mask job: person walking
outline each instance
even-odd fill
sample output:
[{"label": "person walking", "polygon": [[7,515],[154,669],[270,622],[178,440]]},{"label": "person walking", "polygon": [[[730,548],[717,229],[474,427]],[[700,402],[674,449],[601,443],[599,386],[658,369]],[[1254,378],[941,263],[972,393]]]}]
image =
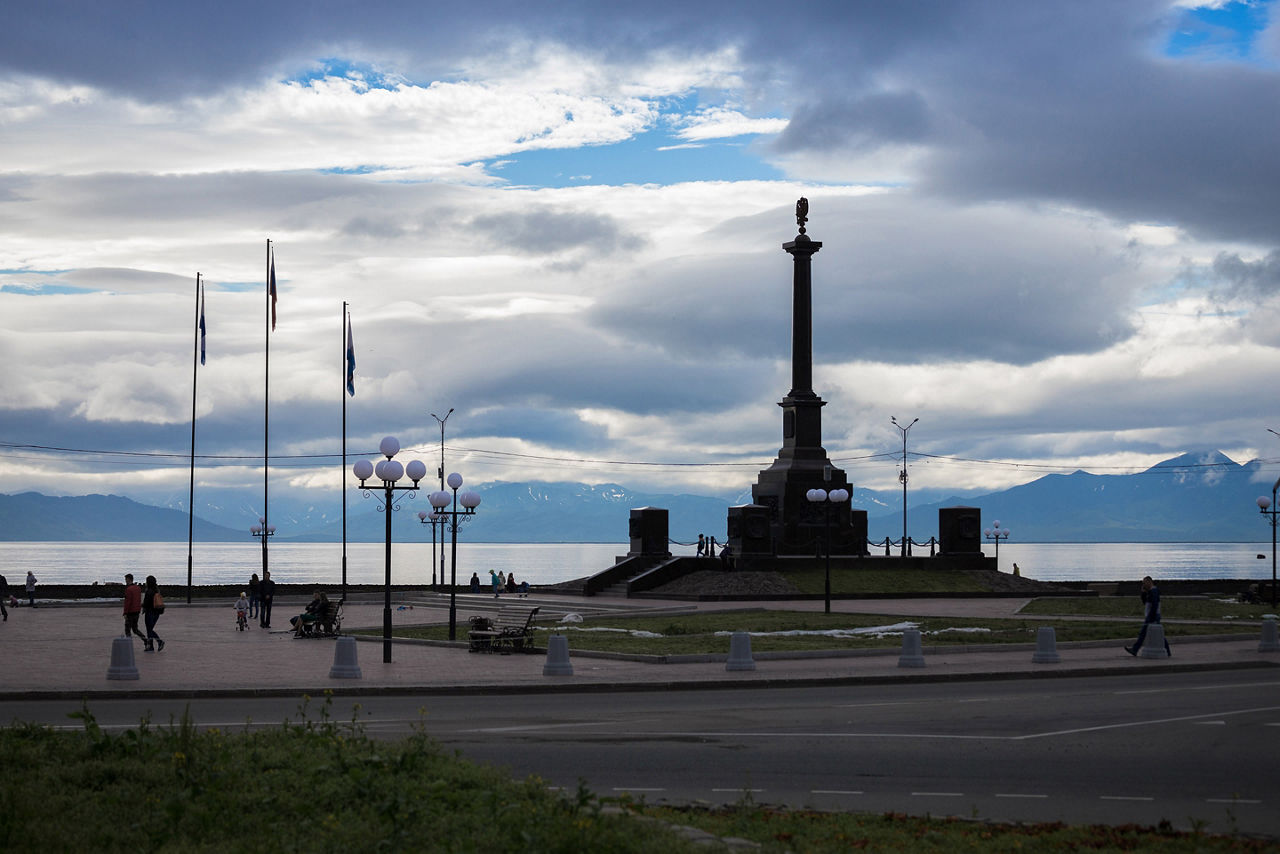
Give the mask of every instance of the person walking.
[{"label": "person walking", "polygon": [[7,621],[8,615],[6,604],[9,597],[8,584],[7,579],[0,573],[0,612],[3,616],[3,621]]},{"label": "person walking", "polygon": [[264,570],[260,588],[260,602],[259,606],[260,628],[270,628],[271,611],[273,602],[275,582],[271,579],[269,570]]},{"label": "person walking", "polygon": [[495,599],[499,598],[500,581],[497,572],[491,569],[490,571],[492,591]]},{"label": "person walking", "polygon": [[25,587],[30,607],[35,607],[35,591],[37,580],[32,571],[29,570],[26,577]]},{"label": "person walking", "polygon": [[253,618],[258,616],[260,611],[260,591],[261,583],[256,572],[252,574],[248,587],[249,618]]},{"label": "person walking", "polygon": [[703,533],[699,533],[698,538],[696,552],[696,557],[701,557],[704,555],[706,547],[706,540]]},{"label": "person walking", "polygon": [[158,590],[156,578],[152,575],[148,575],[146,579],[146,588],[142,601],[142,608],[146,630],[146,644],[144,652],[160,651],[164,649],[165,643],[155,631],[155,624],[164,611],[164,599]]},{"label": "person walking", "polygon": [[151,651],[152,643],[148,636],[139,629],[138,621],[142,610],[142,589],[135,583],[133,574],[125,574],[125,584],[123,604],[124,632],[125,637],[135,635],[143,641],[145,651]]},{"label": "person walking", "polygon": [[[1141,600],[1144,604],[1145,610],[1144,621],[1134,645],[1124,647],[1131,655],[1136,656],[1144,643],[1149,626],[1153,624],[1161,624],[1162,620],[1160,604],[1160,590],[1149,575],[1143,578],[1142,583]],[[1171,651],[1166,637],[1164,644],[1166,652],[1171,657]]]}]

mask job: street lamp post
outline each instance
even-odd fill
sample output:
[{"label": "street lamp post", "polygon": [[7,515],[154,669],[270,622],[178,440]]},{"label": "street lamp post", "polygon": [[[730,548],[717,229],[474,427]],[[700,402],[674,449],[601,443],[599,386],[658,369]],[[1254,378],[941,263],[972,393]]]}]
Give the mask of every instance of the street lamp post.
[{"label": "street lamp post", "polygon": [[[386,457],[375,465],[367,460],[358,460],[353,467],[353,472],[358,479],[366,498],[372,497],[380,501],[379,512],[386,512],[384,605],[383,624],[383,663],[391,663],[391,636],[392,632],[391,591],[392,567],[391,545],[392,541],[392,512],[400,508],[394,497],[397,490],[415,494],[419,482],[426,474],[426,465],[417,459],[405,466],[393,459],[400,449],[400,443],[395,437],[387,436],[380,442],[380,452]],[[367,487],[365,482],[372,476],[376,476],[382,483],[383,498],[379,499],[377,486]],[[397,480],[406,475],[413,481],[412,485],[397,485]]]},{"label": "street lamp post", "polygon": [[984,529],[984,536],[989,540],[993,540],[995,544],[995,556],[997,563],[996,571],[999,571],[999,546],[1002,539],[1007,540],[1011,534],[1010,528],[1001,528],[999,520],[995,520],[990,528]]},{"label": "street lamp post", "polygon": [[[451,641],[456,639],[456,557],[457,535],[460,524],[468,517],[474,515],[476,508],[481,502],[481,495],[469,489],[459,495],[458,490],[463,482],[463,477],[456,472],[449,475],[447,482],[452,491],[452,495],[443,489],[430,495],[429,500],[437,513],[444,521],[451,533],[451,563],[449,625],[449,637]],[[464,509],[457,509],[460,501]],[[452,509],[446,509],[452,502]]]},{"label": "street lamp post", "polygon": [[[445,424],[455,408],[451,407],[442,419],[434,413],[430,413],[432,418],[436,420],[440,427],[440,463],[438,469],[438,477],[441,491],[445,490]],[[443,583],[445,573],[444,528],[441,526],[440,537],[439,576],[440,582]],[[433,555],[433,577],[435,572]]]},{"label": "street lamp post", "polygon": [[267,578],[268,556],[268,538],[274,535],[276,530],[274,525],[267,525],[265,516],[260,516],[258,523],[249,528],[251,536],[261,541],[263,570],[262,578]]},{"label": "street lamp post", "polygon": [[1256,502],[1262,514],[1268,517],[1273,530],[1272,547],[1272,568],[1273,574],[1271,592],[1271,603],[1274,608],[1277,604],[1277,517],[1280,513],[1280,501],[1277,501],[1277,494],[1280,490],[1280,478],[1273,486],[1272,497],[1260,496]]},{"label": "street lamp post", "polygon": [[[441,527],[440,534],[440,542],[441,556],[443,561],[443,531],[444,519],[436,512],[419,511],[418,518],[422,524],[431,526],[432,534],[432,552],[431,565],[432,569],[431,588],[434,592],[438,590],[436,578],[436,556],[437,526]],[[443,567],[441,567],[441,581],[443,577]]]},{"label": "street lamp post", "polygon": [[919,419],[915,418],[912,422],[904,427],[897,421],[895,416],[891,416],[891,422],[902,432],[903,444],[903,451],[902,466],[899,477],[903,490],[903,531],[901,545],[901,556],[906,557],[908,548],[907,527],[907,485],[908,481],[907,460],[907,433]]},{"label": "street lamp post", "polygon": [[842,489],[837,489],[829,491],[819,488],[807,490],[806,497],[809,502],[816,504],[820,503],[824,504],[824,527],[826,556],[825,575],[825,613],[831,613],[831,578],[830,574],[831,540],[830,527],[831,517],[834,506],[848,500],[850,494],[848,490]]}]

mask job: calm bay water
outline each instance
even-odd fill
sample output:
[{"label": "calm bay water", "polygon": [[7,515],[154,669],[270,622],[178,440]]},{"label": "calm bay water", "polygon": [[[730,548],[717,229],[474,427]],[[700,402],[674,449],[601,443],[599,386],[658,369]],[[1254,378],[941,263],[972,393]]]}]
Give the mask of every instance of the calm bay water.
[{"label": "calm bay water", "polygon": [[[1271,544],[1227,543],[1137,544],[1037,544],[1005,543],[1000,546],[999,570],[1010,573],[1016,560],[1024,576],[1049,581],[1099,581],[1133,579],[1149,574],[1158,579],[1235,578],[1271,579]],[[146,543],[0,542],[0,569],[12,587],[20,587],[29,569],[41,583],[88,583],[120,580],[127,571],[140,578],[154,574],[163,586],[186,584],[188,546],[184,543]],[[517,579],[535,584],[571,580],[606,569],[629,548],[624,544],[511,544],[463,543],[457,551],[457,579],[464,583],[474,571],[485,581],[490,569],[516,574]],[[278,582],[338,585],[342,580],[341,544],[272,544],[268,553],[272,575]],[[253,543],[196,543],[193,552],[193,583],[198,584],[245,583],[253,572],[261,572],[261,547]],[[393,582],[399,584],[428,584],[432,579],[432,549],[429,543],[392,544]],[[347,582],[354,584],[381,584],[384,579],[384,545],[379,543],[348,543]],[[676,554],[693,554],[693,547],[672,546]],[[989,544],[985,553],[995,554]]]}]

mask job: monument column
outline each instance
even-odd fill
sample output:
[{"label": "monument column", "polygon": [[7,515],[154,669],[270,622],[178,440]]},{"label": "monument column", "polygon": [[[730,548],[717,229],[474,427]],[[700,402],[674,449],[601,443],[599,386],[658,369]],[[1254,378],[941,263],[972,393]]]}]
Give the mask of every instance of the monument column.
[{"label": "monument column", "polygon": [[[811,258],[823,245],[806,234],[808,201],[802,197],[795,206],[799,235],[782,246],[793,258],[792,387],[779,404],[783,411],[783,442],[777,458],[769,468],[761,472],[752,490],[753,503],[768,509],[774,553],[786,555],[812,555],[825,522],[825,508],[813,506],[806,498],[807,491],[814,488],[832,489],[849,487],[845,473],[832,465],[822,445],[821,410],[825,403],[812,389],[813,355]],[[837,549],[849,550],[850,507],[845,504],[834,511],[832,536]]]}]

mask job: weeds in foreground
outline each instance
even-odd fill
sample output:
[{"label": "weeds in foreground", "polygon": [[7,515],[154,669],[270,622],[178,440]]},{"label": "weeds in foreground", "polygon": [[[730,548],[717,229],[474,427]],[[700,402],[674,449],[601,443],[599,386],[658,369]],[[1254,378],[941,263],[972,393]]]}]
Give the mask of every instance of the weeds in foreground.
[{"label": "weeds in foreground", "polygon": [[656,806],[624,799],[623,809],[667,823],[694,826],[722,837],[739,837],[759,843],[763,852],[803,851],[818,854],[856,850],[904,852],[983,851],[1054,851],[1149,852],[1153,854],[1180,854],[1184,852],[1257,852],[1274,850],[1274,841],[1208,835],[1199,830],[1180,833],[1166,821],[1157,827],[1089,825],[1073,826],[1061,823],[1001,824],[954,818],[920,818],[897,813],[873,814],[836,813],[811,810],[786,810],[756,804],[748,797],[731,806],[717,809]]},{"label": "weeds in foreground", "polygon": [[683,851],[691,849],[661,827],[637,833],[633,817],[601,813],[598,801],[584,785],[575,799],[558,796],[536,777],[514,782],[499,770],[466,762],[445,751],[419,728],[401,741],[369,739],[354,714],[350,723],[332,719],[328,695],[319,705],[304,697],[296,719],[278,727],[233,733],[199,729],[188,711],[165,727],[148,722],[114,735],[101,728],[87,706],[74,714],[84,728],[68,733],[22,723],[0,729],[0,751],[6,772],[0,779],[0,850],[85,851],[289,851],[330,852],[391,851]]}]

